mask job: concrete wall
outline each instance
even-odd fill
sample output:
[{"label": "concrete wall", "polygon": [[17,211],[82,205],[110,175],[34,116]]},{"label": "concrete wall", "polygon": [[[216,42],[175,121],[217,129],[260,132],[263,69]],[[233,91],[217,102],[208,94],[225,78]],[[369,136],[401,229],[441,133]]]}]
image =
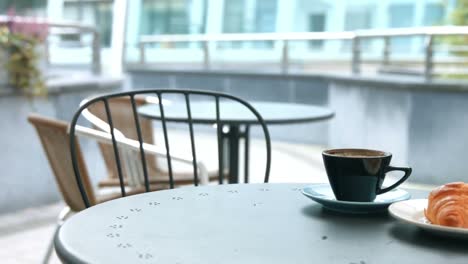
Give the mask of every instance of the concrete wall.
[{"label": "concrete wall", "polygon": [[409,123],[410,135],[409,133],[408,163],[417,168],[418,178],[422,181],[434,182],[455,181],[461,181],[468,182],[468,164],[467,160],[468,140],[468,93],[450,92],[443,93],[439,92],[428,91],[423,93],[419,92],[411,92],[411,111],[409,114]]},{"label": "concrete wall", "polygon": [[409,123],[408,118],[411,111],[411,106],[410,94],[405,91],[397,90],[389,88],[382,88],[376,89],[375,87],[332,82],[331,81],[329,89],[330,96],[329,105],[335,112],[335,118],[330,122],[329,145],[334,148],[351,147],[381,149],[392,152],[394,155],[393,160],[397,163],[407,163],[407,158],[409,131]]},{"label": "concrete wall", "polygon": [[[106,87],[100,87],[96,84],[83,87],[77,84],[64,90],[57,86],[47,97],[27,97],[11,93],[0,95],[0,169],[0,214],[19,209],[50,203],[61,199],[56,184],[54,176],[34,128],[27,120],[28,114],[35,112],[50,117],[70,121],[74,112],[78,107],[80,101],[86,97],[99,92],[112,91],[120,89],[120,85],[113,84]],[[89,152],[88,141],[83,147],[89,159],[97,159],[96,152]],[[91,164],[90,171],[99,170]]]},{"label": "concrete wall", "polygon": [[27,115],[32,112],[37,112],[45,115],[55,117],[57,112],[54,106],[53,100],[47,99],[35,99],[29,100],[23,97],[15,96],[5,96],[0,98],[0,122],[1,132],[0,149],[2,152],[0,162],[1,171],[0,174],[0,185],[3,189],[0,193],[0,213],[47,203],[58,200],[59,198],[52,172],[48,166],[48,163],[38,139],[33,128],[26,120]]},{"label": "concrete wall", "polygon": [[413,167],[412,181],[439,184],[454,181],[468,181],[468,164],[465,160],[468,143],[468,93],[464,91],[421,89],[399,89],[389,83],[378,87],[339,81],[330,81],[330,107],[336,111],[336,116],[330,124],[330,147],[361,147],[387,150],[394,154],[393,164]]}]

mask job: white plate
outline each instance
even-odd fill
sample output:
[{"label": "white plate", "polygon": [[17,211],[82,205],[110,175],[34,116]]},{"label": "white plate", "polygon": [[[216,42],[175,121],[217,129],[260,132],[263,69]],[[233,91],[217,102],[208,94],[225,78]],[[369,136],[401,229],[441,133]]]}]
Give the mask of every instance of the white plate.
[{"label": "white plate", "polygon": [[427,207],[428,201],[427,199],[412,199],[414,200],[409,200],[393,203],[388,209],[392,216],[407,223],[412,224],[426,230],[437,234],[454,237],[463,238],[468,238],[468,228],[463,228],[449,227],[438,225],[431,224],[425,216],[424,213],[424,209]]}]

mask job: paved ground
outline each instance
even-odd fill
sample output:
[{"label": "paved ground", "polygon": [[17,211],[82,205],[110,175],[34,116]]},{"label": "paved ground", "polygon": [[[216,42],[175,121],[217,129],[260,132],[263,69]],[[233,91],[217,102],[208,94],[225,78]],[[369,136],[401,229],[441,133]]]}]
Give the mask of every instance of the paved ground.
[{"label": "paved ground", "polygon": [[[40,263],[42,257],[45,253],[46,248],[52,237],[54,231],[55,221],[57,216],[64,204],[61,203],[29,209],[14,213],[0,216],[0,255],[1,263]],[[61,263],[54,254],[50,263]]]}]

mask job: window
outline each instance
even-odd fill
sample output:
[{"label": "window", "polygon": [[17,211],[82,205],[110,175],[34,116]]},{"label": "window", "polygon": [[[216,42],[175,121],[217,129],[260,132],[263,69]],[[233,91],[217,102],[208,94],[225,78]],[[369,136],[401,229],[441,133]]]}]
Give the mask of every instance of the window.
[{"label": "window", "polygon": [[224,2],[224,9],[223,16],[224,14],[223,27],[223,33],[240,33],[244,32],[244,7],[245,5],[244,0],[232,0]]},{"label": "window", "polygon": [[[224,9],[223,32],[226,33],[265,32],[275,32],[276,21],[277,1],[273,0],[230,0],[228,1],[224,1]],[[269,48],[273,47],[273,43],[270,41],[257,41],[247,45],[260,48]],[[228,46],[233,47],[242,47],[245,43],[239,43],[236,42],[232,43],[225,43],[218,46],[224,47]]]},{"label": "window", "polygon": [[0,0],[0,14],[6,14],[10,8],[14,9],[15,14],[23,16],[45,16],[46,12],[47,0]]},{"label": "window", "polygon": [[389,16],[390,20],[389,26],[393,28],[404,27],[409,27],[413,25],[414,6],[411,4],[400,4],[398,5],[394,5],[390,6],[390,12]]},{"label": "window", "polygon": [[256,4],[255,13],[255,27],[254,32],[275,32],[276,14],[276,8],[277,2],[270,0],[257,0]]},{"label": "window", "polygon": [[[277,1],[267,0],[256,0],[255,15],[255,21],[254,32],[275,32],[276,20],[276,9]],[[273,48],[273,42],[269,41],[257,41],[253,43],[255,48]]]},{"label": "window", "polygon": [[440,3],[430,3],[425,6],[423,24],[425,26],[431,26],[439,24],[442,24],[444,17],[445,13],[444,6]]},{"label": "window", "polygon": [[[323,32],[325,29],[325,14],[312,14],[310,15],[309,16],[309,23],[308,27],[309,31],[314,32]],[[323,47],[323,40],[311,40],[313,41],[309,41],[309,47],[313,49],[319,49]]]},{"label": "window", "polygon": [[[391,5],[389,9],[389,26],[393,28],[400,28],[409,27],[413,26],[414,12],[414,6],[411,4],[399,4],[397,5]],[[411,44],[411,39],[407,37],[397,37],[392,39],[391,45],[393,50],[400,51],[408,51]]]},{"label": "window", "polygon": [[373,10],[374,9],[369,6],[360,6],[359,8],[355,7],[351,7],[350,9],[346,11],[345,18],[345,23],[344,27],[345,31],[349,31],[361,29],[368,29],[372,27],[372,16]]},{"label": "window", "polygon": [[[109,47],[111,42],[112,22],[112,10],[113,2],[112,0],[94,1],[76,1],[64,0],[64,13],[63,17],[67,20],[78,21],[82,23],[96,26],[98,31],[100,35],[100,39],[101,45],[105,47]],[[79,36],[63,36],[61,40],[68,40],[79,41]]]},{"label": "window", "polygon": [[[243,33],[245,30],[244,19],[245,21],[245,10],[244,12],[245,0],[231,0],[224,2],[223,15],[223,33]],[[218,47],[223,48],[241,48],[243,43],[239,42],[218,42]]]},{"label": "window", "polygon": [[[373,27],[374,23],[373,19],[374,19],[373,15],[376,9],[375,6],[367,5],[363,6],[350,6],[346,11],[345,15],[345,19],[344,30],[347,31],[361,30],[365,29],[369,29]],[[371,50],[371,44],[373,40],[369,39],[367,40],[362,40],[360,44],[363,50]],[[344,41],[343,44],[343,50],[350,51],[352,45],[350,41]]]},{"label": "window", "polygon": [[186,0],[143,0],[142,9],[142,14],[140,28],[140,35],[166,34],[188,34],[189,32],[188,13]]},{"label": "window", "polygon": [[277,1],[271,0],[230,0],[224,2],[224,10],[223,33],[243,33],[248,31],[251,32],[275,32],[276,15]]}]

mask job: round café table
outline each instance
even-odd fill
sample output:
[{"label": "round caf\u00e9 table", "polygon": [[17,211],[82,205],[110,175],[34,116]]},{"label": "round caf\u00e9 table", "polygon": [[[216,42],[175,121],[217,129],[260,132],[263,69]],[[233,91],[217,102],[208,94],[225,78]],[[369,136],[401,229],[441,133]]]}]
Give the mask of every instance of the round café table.
[{"label": "round caf\u00e9 table", "polygon": [[[302,264],[319,263],[359,264],[386,263],[448,263],[468,263],[468,241],[459,241],[431,235],[415,227],[396,221],[387,214],[371,215],[347,215],[329,212],[313,201],[303,196],[300,191],[304,184],[233,184],[196,187],[184,187],[172,190],[152,192],[114,200],[94,206],[81,212],[67,220],[57,233],[55,239],[55,248],[60,259],[66,263],[169,263],[173,264],[286,263]],[[407,190],[416,198],[428,197],[426,191]]]},{"label": "round caf\u00e9 table", "polygon": [[[258,120],[246,107],[238,103],[221,101],[220,104],[220,117],[223,127],[227,128],[225,131],[223,128],[221,138],[227,142],[226,146],[229,159],[228,163],[229,175],[229,183],[239,183],[239,143],[242,138],[245,142],[244,164],[244,182],[248,182],[249,151],[250,125],[258,125]],[[324,107],[293,103],[265,102],[250,102],[253,107],[259,112],[267,125],[283,125],[297,123],[314,122],[329,119],[335,115],[333,111]],[[212,124],[216,123],[216,107],[215,102],[209,101],[192,101],[190,104],[193,123],[204,124]],[[185,104],[178,103],[175,103],[164,106],[164,113],[166,121],[177,122],[188,122],[187,112]],[[157,119],[161,119],[159,105],[155,104],[148,104],[138,108],[138,114],[146,118]]]}]

